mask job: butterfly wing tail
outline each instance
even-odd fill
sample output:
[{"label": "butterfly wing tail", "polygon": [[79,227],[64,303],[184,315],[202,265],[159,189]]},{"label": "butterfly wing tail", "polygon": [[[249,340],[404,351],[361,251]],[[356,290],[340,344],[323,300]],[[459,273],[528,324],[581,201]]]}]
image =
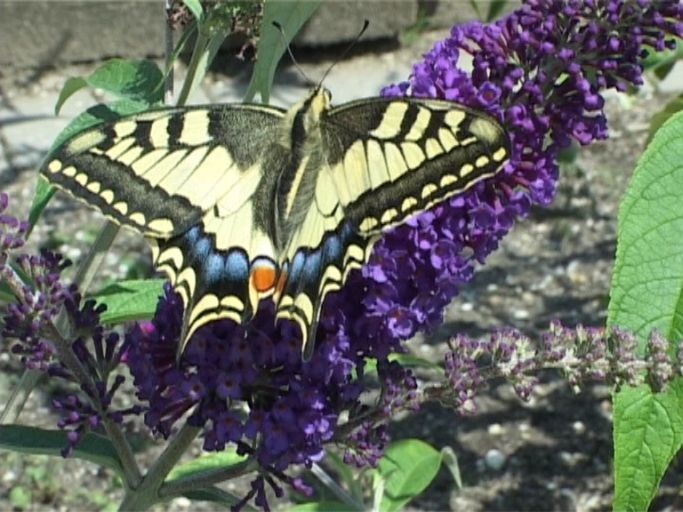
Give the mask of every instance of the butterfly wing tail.
[{"label": "butterfly wing tail", "polygon": [[302,333],[302,353],[304,360],[309,360],[315,347],[315,342],[322,305],[328,293],[339,290],[351,270],[362,266],[369,256],[373,245],[378,237],[363,238],[349,224],[344,224],[339,229],[328,234],[317,249],[297,249],[290,261],[283,263],[283,278],[276,290],[277,317],[293,320],[299,325]]}]

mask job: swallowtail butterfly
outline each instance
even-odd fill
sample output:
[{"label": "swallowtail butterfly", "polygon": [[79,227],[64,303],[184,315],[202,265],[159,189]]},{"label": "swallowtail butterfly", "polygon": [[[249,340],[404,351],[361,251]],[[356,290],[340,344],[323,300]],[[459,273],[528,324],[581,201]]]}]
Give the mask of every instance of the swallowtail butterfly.
[{"label": "swallowtail butterfly", "polygon": [[166,273],[185,304],[181,351],[198,327],[225,317],[241,323],[252,317],[261,299],[274,297],[278,318],[294,319],[301,327],[303,351],[310,356],[322,301],[328,293],[341,287],[350,270],[362,266],[381,232],[499,172],[509,155],[509,139],[500,124],[488,115],[445,100],[421,98],[367,98],[332,108],[330,92],[318,86],[306,98],[288,110],[252,104],[217,105],[153,110],[96,126],[65,141],[46,162],[40,172],[53,184],[91,205],[115,222],[141,232],[152,245],[154,267]]}]

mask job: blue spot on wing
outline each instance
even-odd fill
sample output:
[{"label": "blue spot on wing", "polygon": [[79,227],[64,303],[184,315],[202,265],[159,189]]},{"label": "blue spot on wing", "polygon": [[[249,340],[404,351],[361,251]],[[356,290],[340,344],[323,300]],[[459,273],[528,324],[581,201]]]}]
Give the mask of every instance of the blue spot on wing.
[{"label": "blue spot on wing", "polygon": [[233,250],[228,253],[225,263],[225,268],[228,275],[234,278],[246,280],[249,276],[250,265],[246,253],[240,250]]},{"label": "blue spot on wing", "polygon": [[225,258],[220,254],[214,252],[208,256],[204,264],[204,274],[208,282],[213,282],[218,280],[223,275],[225,267]]}]

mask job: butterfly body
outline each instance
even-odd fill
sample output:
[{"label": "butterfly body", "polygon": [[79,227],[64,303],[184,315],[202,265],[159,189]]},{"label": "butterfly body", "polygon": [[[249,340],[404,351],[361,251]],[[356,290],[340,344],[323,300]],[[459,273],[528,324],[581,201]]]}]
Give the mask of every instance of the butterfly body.
[{"label": "butterfly body", "polygon": [[95,207],[116,222],[143,233],[151,245],[155,267],[167,274],[186,305],[181,349],[200,326],[224,317],[243,323],[254,315],[260,300],[272,296],[277,306],[277,317],[295,320],[301,327],[304,349],[310,352],[324,295],[341,287],[350,270],[360,267],[367,259],[380,232],[500,171],[508,155],[509,140],[499,123],[487,115],[447,101],[415,98],[369,98],[332,108],[328,91],[320,86],[289,110],[257,105],[224,105],[153,110],[92,128],[68,140],[51,155],[41,172],[49,181]]}]

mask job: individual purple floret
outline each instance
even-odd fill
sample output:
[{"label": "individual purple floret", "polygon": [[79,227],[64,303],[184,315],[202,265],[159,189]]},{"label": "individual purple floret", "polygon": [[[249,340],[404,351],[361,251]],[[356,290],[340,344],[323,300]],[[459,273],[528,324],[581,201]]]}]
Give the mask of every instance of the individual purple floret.
[{"label": "individual purple floret", "polygon": [[[362,421],[368,407],[359,400],[374,375],[366,367],[367,358],[376,358],[377,380],[386,398],[372,405],[378,411],[410,406],[415,380],[407,369],[397,379],[396,363],[387,363],[389,355],[403,350],[402,341],[441,323],[445,307],[472,276],[476,262],[483,262],[517,221],[535,205],[547,205],[554,198],[558,177],[557,153],[573,140],[585,145],[608,136],[601,93],[610,87],[619,90],[641,83],[643,49],[646,44],[657,50],[672,47],[671,36],[683,34],[682,8],[679,2],[526,0],[520,8],[494,24],[471,23],[453,28],[450,37],[437,43],[414,68],[409,81],[385,88],[384,96],[408,95],[447,98],[491,113],[503,123],[513,143],[511,157],[503,172],[393,229],[378,242],[366,267],[350,274],[342,291],[329,295],[322,310],[314,355],[308,363],[301,363],[299,330],[285,320],[274,324],[274,307],[264,303],[251,323],[245,327],[229,321],[213,322],[197,332],[178,366],[175,357],[180,330],[182,303],[168,288],[151,323],[138,325],[128,335],[130,346],[128,361],[140,398],[149,404],[145,424],[166,437],[179,419],[188,414],[190,423],[204,428],[204,449],[217,450],[237,441],[242,451],[255,457],[266,471],[282,471],[294,463],[309,466],[322,458],[325,443],[346,441],[335,436],[343,420],[356,429],[348,447],[367,446],[373,460],[379,456],[376,430]],[[462,390],[461,403],[470,401],[469,389],[477,384],[472,359],[454,350],[445,361],[454,386]],[[499,338],[494,347],[512,375],[528,368],[528,363]],[[263,507],[264,481],[257,479],[250,495]],[[457,67],[463,52],[472,56],[473,72]],[[527,394],[533,382],[520,377],[518,391]]]}]

